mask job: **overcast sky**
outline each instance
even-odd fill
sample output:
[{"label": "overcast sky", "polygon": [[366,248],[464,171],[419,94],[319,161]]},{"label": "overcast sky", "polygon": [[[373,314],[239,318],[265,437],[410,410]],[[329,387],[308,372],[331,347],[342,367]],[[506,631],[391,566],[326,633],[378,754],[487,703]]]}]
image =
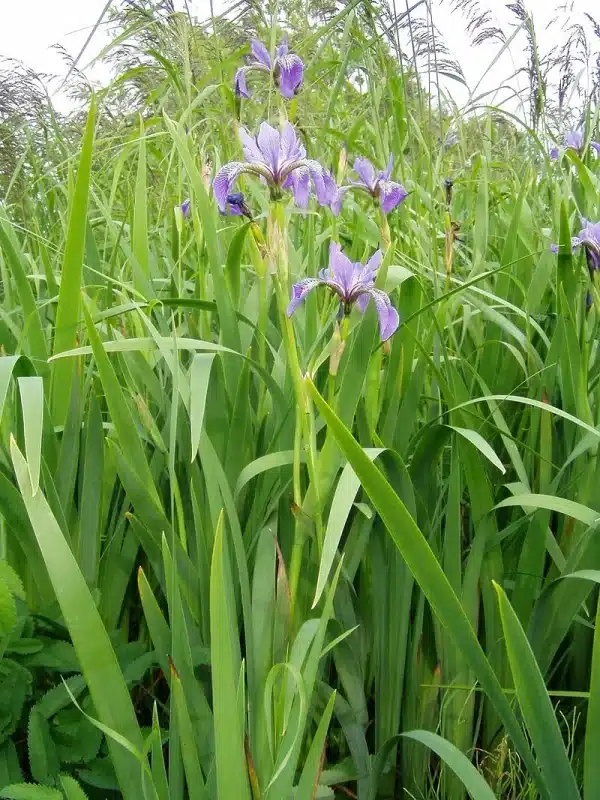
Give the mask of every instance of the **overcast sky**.
[{"label": "overcast sky", "polygon": [[[66,69],[64,61],[53,45],[60,44],[73,56],[77,55],[106,4],[106,0],[22,0],[15,2],[4,0],[0,28],[0,55],[18,59],[39,72],[64,75]],[[452,54],[461,64],[468,83],[472,89],[494,58],[499,47],[498,43],[487,43],[477,48],[472,47],[458,14],[451,15],[451,0],[431,0],[433,18],[436,25],[442,32]],[[538,39],[542,53],[558,45],[564,36],[564,25],[557,24],[553,9],[559,0],[525,0],[528,8],[534,15]],[[516,67],[524,64],[524,39],[518,38],[489,74],[482,85],[483,90],[497,86],[510,79]],[[508,31],[515,18],[506,9],[504,0],[480,0],[480,4],[492,9],[503,29]],[[572,6],[575,19],[582,20],[585,11],[600,18],[600,0],[566,0],[567,5]],[[87,63],[106,43],[105,35],[100,29],[94,36],[82,62]],[[209,0],[188,0],[192,14],[203,18],[209,15]],[[457,86],[454,90],[459,104],[466,100],[466,93]],[[214,0],[216,11],[224,6],[224,0]],[[92,77],[101,80],[106,76],[97,69]],[[397,9],[403,8],[404,0],[397,0]],[[183,5],[183,0],[176,0],[176,5]]]}]

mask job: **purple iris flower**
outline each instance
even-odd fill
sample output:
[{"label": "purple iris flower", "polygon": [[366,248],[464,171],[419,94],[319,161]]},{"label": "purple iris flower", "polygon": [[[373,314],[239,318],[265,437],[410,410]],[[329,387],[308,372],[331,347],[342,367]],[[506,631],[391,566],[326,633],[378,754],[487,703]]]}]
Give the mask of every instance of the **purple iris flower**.
[{"label": "purple iris flower", "polygon": [[248,173],[256,175],[263,179],[269,187],[272,199],[280,199],[283,189],[292,189],[296,204],[303,209],[308,206],[312,181],[318,201],[322,205],[329,205],[335,192],[335,184],[329,175],[317,161],[306,158],[306,150],[299,140],[293,126],[289,122],[285,122],[280,133],[266,122],[262,122],[257,137],[251,137],[243,126],[239,131],[245,162],[230,162],[221,167],[213,181],[214,194],[221,212],[225,213],[233,184],[241,174]]},{"label": "purple iris flower", "polygon": [[[593,223],[582,217],[581,218],[582,229],[578,236],[572,237],[571,243],[574,252],[578,246],[583,246],[588,257],[588,264],[590,268],[596,270],[600,269],[600,222]],[[551,246],[551,251],[556,254],[559,252],[559,246],[555,244]]]},{"label": "purple iris flower", "polygon": [[404,201],[408,194],[407,190],[399,183],[389,179],[393,168],[393,155],[390,155],[386,169],[378,172],[370,161],[363,157],[357,157],[354,163],[354,170],[360,178],[359,182],[354,181],[344,186],[338,187],[331,204],[332,211],[336,216],[340,213],[345,193],[350,190],[357,190],[366,192],[380,202],[383,212],[387,214]]},{"label": "purple iris flower", "polygon": [[328,268],[320,270],[318,278],[306,278],[293,285],[292,296],[286,313],[290,317],[310,291],[318,286],[325,286],[332,290],[340,298],[340,315],[349,314],[355,301],[362,314],[366,310],[369,300],[373,299],[378,313],[381,341],[389,339],[399,326],[399,315],[385,292],[375,287],[375,276],[382,260],[382,251],[378,249],[365,265],[351,262],[342,251],[339,243],[331,242]]},{"label": "purple iris flower", "polygon": [[300,88],[303,80],[304,65],[300,57],[288,51],[287,37],[284,37],[280,46],[276,48],[275,59],[271,60],[269,50],[259,40],[253,39],[251,43],[251,50],[254,60],[237,70],[235,78],[235,94],[248,99],[250,95],[247,85],[246,79],[248,72],[254,71],[265,72],[272,76],[282,95],[287,98],[293,98]]},{"label": "purple iris flower", "polygon": [[[573,253],[580,246],[584,247],[590,279],[593,281],[594,272],[600,270],[600,222],[593,223],[582,217],[581,220],[582,229],[578,236],[572,237],[571,242]],[[559,250],[559,245],[553,244],[550,249],[553,253],[558,254]],[[590,307],[592,300],[589,290],[586,297],[586,305]]]},{"label": "purple iris flower", "polygon": [[[584,144],[584,135],[582,131],[578,130],[571,130],[565,137],[563,144],[563,148],[567,150],[570,149],[575,150],[578,154],[583,150]],[[553,160],[558,160],[560,153],[560,148],[555,145],[550,150],[550,158]],[[591,140],[590,145],[594,149],[600,154],[600,143]]]},{"label": "purple iris flower", "polygon": [[188,199],[184,200],[180,207],[181,212],[184,219],[186,219],[189,217],[191,205],[191,201],[190,198],[186,198]]}]

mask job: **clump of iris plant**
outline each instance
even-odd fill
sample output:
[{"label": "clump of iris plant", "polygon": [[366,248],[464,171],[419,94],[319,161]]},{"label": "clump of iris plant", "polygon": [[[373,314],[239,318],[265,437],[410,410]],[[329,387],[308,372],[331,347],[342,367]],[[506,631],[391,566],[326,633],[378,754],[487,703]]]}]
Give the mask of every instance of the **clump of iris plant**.
[{"label": "clump of iris plant", "polygon": [[235,77],[235,94],[240,97],[249,98],[250,96],[246,79],[249,72],[260,72],[269,74],[279,89],[281,95],[289,99],[294,97],[300,89],[303,79],[304,65],[299,56],[289,52],[287,38],[284,37],[280,46],[276,48],[275,57],[272,61],[269,51],[265,45],[255,38],[251,43],[251,51],[253,58],[248,64],[237,69]]},{"label": "clump of iris plant", "polygon": [[[566,135],[561,149],[557,146],[553,146],[550,151],[550,155],[551,159],[556,160],[558,159],[562,148],[565,151],[570,149],[575,151],[580,155],[584,146],[584,135],[582,131],[578,130],[572,130]],[[590,145],[600,154],[600,143],[591,140]]]},{"label": "clump of iris plant", "polygon": [[340,213],[345,193],[352,190],[361,191],[371,195],[374,199],[380,203],[383,212],[387,214],[407,198],[408,193],[402,185],[390,179],[393,168],[393,155],[390,155],[386,169],[378,172],[370,161],[363,157],[356,157],[354,164],[354,170],[359,177],[359,181],[351,181],[346,185],[338,187],[331,204],[331,210],[336,216]]},{"label": "clump of iris plant", "polygon": [[329,205],[335,192],[335,184],[324,168],[317,161],[306,158],[306,150],[299,140],[293,126],[289,122],[285,122],[280,133],[266,122],[262,122],[257,137],[250,136],[245,128],[240,128],[239,135],[245,160],[244,162],[228,162],[218,171],[213,181],[214,196],[222,213],[227,213],[231,201],[233,184],[241,174],[246,173],[257,176],[263,180],[269,188],[272,200],[280,199],[284,190],[292,189],[297,206],[307,208],[311,192],[311,180],[318,202],[322,205]]},{"label": "clump of iris plant", "polygon": [[318,278],[304,278],[293,286],[291,300],[287,309],[287,315],[291,316],[310,291],[319,286],[326,286],[339,297],[339,319],[350,313],[355,302],[362,314],[366,311],[370,299],[374,300],[379,320],[380,335],[383,342],[389,339],[399,326],[399,315],[385,292],[375,287],[375,277],[382,260],[382,251],[378,249],[365,265],[353,262],[343,253],[339,244],[331,241],[329,256],[329,266],[325,269],[320,270]]}]

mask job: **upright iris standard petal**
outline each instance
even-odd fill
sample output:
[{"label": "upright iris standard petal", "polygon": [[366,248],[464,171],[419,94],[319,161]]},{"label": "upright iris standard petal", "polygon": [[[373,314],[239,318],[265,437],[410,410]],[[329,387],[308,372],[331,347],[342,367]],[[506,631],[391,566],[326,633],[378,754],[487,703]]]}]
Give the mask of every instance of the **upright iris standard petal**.
[{"label": "upright iris standard petal", "polygon": [[330,203],[330,207],[333,214],[337,216],[340,214],[343,203],[345,193],[352,187],[348,186],[340,186],[342,187],[335,186],[335,190],[332,194],[332,199]]},{"label": "upright iris standard petal", "polygon": [[384,180],[389,180],[390,177],[393,170],[394,162],[394,157],[393,153],[390,153],[386,167],[386,169],[382,172],[380,177]]},{"label": "upright iris standard petal", "polygon": [[243,155],[247,162],[262,163],[266,165],[263,155],[257,143],[256,137],[250,135],[245,127],[240,127],[238,134],[242,147]]},{"label": "upright iris standard petal", "polygon": [[276,48],[276,57],[279,58],[287,55],[289,50],[287,36],[285,33],[282,38],[281,44]]},{"label": "upright iris standard petal", "polygon": [[343,299],[348,298],[351,293],[353,285],[354,277],[358,277],[359,273],[357,269],[360,265],[355,265],[343,252],[339,243],[330,242],[328,279],[336,283],[340,288],[340,292]]},{"label": "upright iris standard petal", "polygon": [[363,313],[372,299],[376,306],[379,322],[380,336],[384,342],[397,330],[399,323],[399,316],[386,293],[375,287],[375,277],[383,256],[380,249],[370,258],[366,265],[351,262],[337,242],[331,242],[328,267],[320,271],[318,278],[305,278],[294,285],[290,302],[287,311],[288,316],[292,315],[310,291],[319,285],[326,287],[338,296],[340,303],[340,313],[348,315],[354,302]]},{"label": "upright iris standard petal", "polygon": [[557,146],[553,146],[550,150],[550,158],[553,160],[558,160],[559,156],[559,149]]},{"label": "upright iris standard petal", "polygon": [[306,158],[306,151],[303,145],[301,144],[294,127],[290,122],[286,121],[282,127],[280,144],[281,150],[282,162],[288,163]]},{"label": "upright iris standard petal", "polygon": [[318,202],[323,206],[330,206],[335,194],[337,188],[329,173],[325,170],[319,162],[315,160],[308,160],[307,162],[310,175],[313,181]]},{"label": "upright iris standard petal", "polygon": [[354,170],[358,175],[363,185],[371,191],[374,189],[376,180],[375,170],[372,163],[366,157],[356,157],[354,164]]},{"label": "upright iris standard petal", "polygon": [[263,121],[260,125],[256,141],[264,162],[275,175],[278,171],[281,146],[281,141],[279,132],[268,123]]}]

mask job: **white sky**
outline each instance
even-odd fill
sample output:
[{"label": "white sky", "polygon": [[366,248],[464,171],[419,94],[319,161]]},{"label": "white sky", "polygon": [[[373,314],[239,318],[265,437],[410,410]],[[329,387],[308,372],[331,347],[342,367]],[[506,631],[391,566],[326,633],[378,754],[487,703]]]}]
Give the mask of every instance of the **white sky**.
[{"label": "white sky", "polygon": [[[0,0],[1,9],[0,38],[0,55],[18,59],[39,72],[65,75],[66,64],[52,45],[60,43],[72,56],[76,56],[106,4],[105,0]],[[436,25],[442,32],[452,54],[461,65],[471,88],[475,86],[499,49],[498,42],[486,43],[477,48],[472,47],[459,15],[450,13],[451,0],[431,0],[433,18]],[[534,17],[538,39],[542,53],[558,45],[564,37],[564,26],[557,24],[554,9],[559,0],[526,0],[526,5]],[[520,34],[511,47],[510,53],[505,53],[483,82],[481,90],[493,88],[510,79],[516,67],[524,64],[524,40]],[[505,0],[480,0],[481,5],[491,9],[506,32],[515,18],[505,9]],[[585,11],[600,18],[600,0],[565,0],[573,8],[574,18],[581,20]],[[86,63],[98,53],[106,42],[106,37],[100,29],[95,35],[82,62]],[[193,15],[203,18],[209,16],[210,0],[187,0]],[[466,93],[452,82],[447,86],[455,95],[460,104],[466,99]],[[214,0],[215,10],[220,10],[225,5],[225,0]],[[105,74],[97,70],[91,76],[101,81]],[[404,6],[404,0],[396,0],[398,11]],[[176,0],[176,5],[183,6],[183,0]],[[510,83],[516,88],[514,77]]]}]

